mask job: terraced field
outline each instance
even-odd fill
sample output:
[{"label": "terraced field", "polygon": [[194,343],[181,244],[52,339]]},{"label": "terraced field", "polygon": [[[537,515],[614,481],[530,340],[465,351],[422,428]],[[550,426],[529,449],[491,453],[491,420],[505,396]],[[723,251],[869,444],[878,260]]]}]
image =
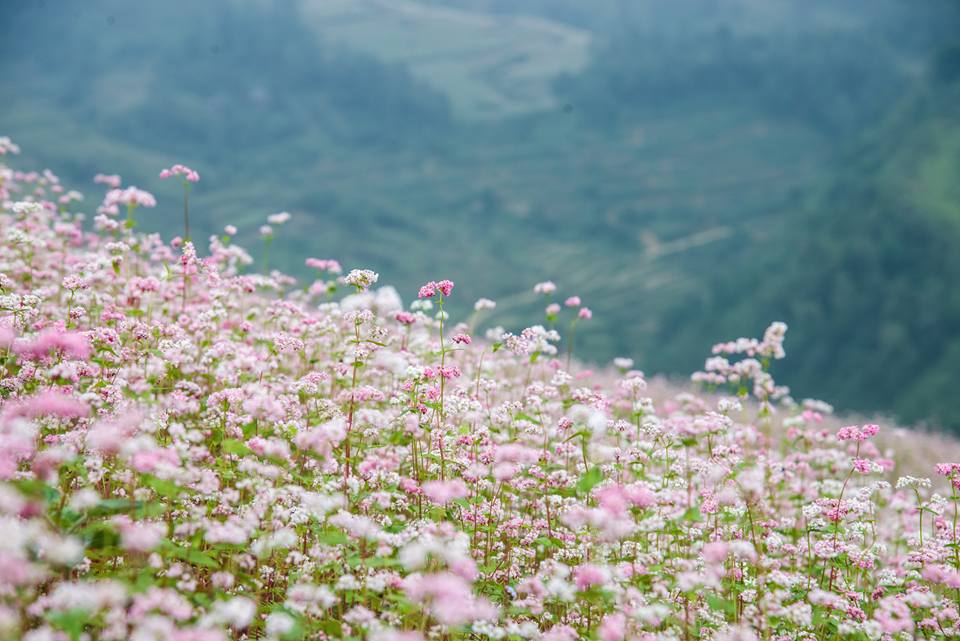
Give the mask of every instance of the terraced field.
[{"label": "terraced field", "polygon": [[576,72],[586,64],[591,39],[587,32],[546,20],[524,16],[497,16],[462,10],[429,6],[412,1],[380,0],[301,0],[300,7],[305,20],[326,40],[373,55],[383,60],[408,66],[413,73],[450,97],[457,112],[462,117],[487,119],[526,113],[555,106],[551,85],[552,79],[562,72]]}]

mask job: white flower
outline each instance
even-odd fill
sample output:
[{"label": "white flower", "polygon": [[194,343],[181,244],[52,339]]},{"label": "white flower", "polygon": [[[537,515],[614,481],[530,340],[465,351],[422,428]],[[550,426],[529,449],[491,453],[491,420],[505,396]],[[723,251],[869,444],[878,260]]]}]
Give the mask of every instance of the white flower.
[{"label": "white flower", "polygon": [[348,275],[344,279],[345,283],[356,287],[361,290],[365,290],[378,281],[380,275],[371,270],[363,269],[355,269],[350,271]]},{"label": "white flower", "polygon": [[283,612],[278,611],[270,614],[267,618],[265,624],[266,635],[274,637],[282,636],[292,631],[295,625],[295,620],[289,615]]}]

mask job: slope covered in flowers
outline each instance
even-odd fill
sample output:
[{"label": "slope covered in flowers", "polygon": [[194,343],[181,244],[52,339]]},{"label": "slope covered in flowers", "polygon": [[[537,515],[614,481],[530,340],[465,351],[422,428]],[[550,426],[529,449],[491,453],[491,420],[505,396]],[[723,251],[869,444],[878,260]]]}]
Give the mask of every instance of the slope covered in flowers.
[{"label": "slope covered in flowers", "polygon": [[[136,233],[136,214],[156,200],[113,176],[97,176],[109,189],[90,232],[74,213],[80,195],[62,189],[53,173],[22,173],[2,166],[0,187],[0,638],[219,641],[226,639],[522,639],[552,641],[947,638],[957,635],[960,582],[955,483],[960,466],[923,461],[921,471],[937,481],[903,475],[899,453],[878,447],[876,425],[838,427],[822,402],[794,403],[767,373],[771,361],[783,357],[784,325],[773,324],[762,339],[718,344],[697,380],[704,393],[654,394],[628,361],[597,375],[569,358],[573,327],[591,316],[576,296],[560,298],[552,282],[536,286],[548,305],[545,323],[511,333],[496,329],[475,337],[475,323],[494,302],[479,300],[470,319],[448,318],[442,303],[457,292],[450,280],[429,281],[407,306],[368,269],[342,273],[335,259],[309,259],[318,280],[302,285],[283,275],[248,273],[249,255],[226,237],[211,239],[201,257],[192,243]],[[198,174],[176,165],[163,175],[182,178],[186,197]],[[553,327],[561,324],[571,330],[566,343]]]}]

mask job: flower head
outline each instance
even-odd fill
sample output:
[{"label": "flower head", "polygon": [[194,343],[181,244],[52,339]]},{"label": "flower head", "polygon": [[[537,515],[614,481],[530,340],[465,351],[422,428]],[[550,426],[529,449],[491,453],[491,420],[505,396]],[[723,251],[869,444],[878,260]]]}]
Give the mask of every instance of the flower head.
[{"label": "flower head", "polygon": [[344,283],[355,286],[359,292],[367,289],[378,281],[380,275],[371,270],[365,269],[355,269],[350,271],[344,279]]},{"label": "flower head", "polygon": [[199,182],[199,174],[194,170],[182,164],[175,164],[169,168],[163,169],[158,176],[162,179],[169,178],[175,176],[181,176],[185,182]]}]

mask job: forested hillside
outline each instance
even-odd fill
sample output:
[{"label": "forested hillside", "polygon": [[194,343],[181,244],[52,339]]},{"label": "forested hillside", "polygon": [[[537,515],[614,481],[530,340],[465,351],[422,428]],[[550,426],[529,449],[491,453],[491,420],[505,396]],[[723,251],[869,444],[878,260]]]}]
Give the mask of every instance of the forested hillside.
[{"label": "forested hillside", "polygon": [[[612,0],[577,2],[307,0],[139,3],[99,0],[88,2],[6,3],[0,11],[0,131],[21,143],[23,167],[56,166],[67,184],[87,189],[96,171],[122,171],[126,182],[164,194],[155,168],[185,161],[206,177],[191,195],[199,231],[209,235],[235,223],[246,246],[258,247],[258,227],[278,206],[295,214],[273,243],[270,264],[302,274],[306,255],[377,268],[388,281],[410,289],[438,267],[462,284],[460,305],[484,295],[500,302],[489,323],[513,328],[541,304],[526,284],[546,277],[583,294],[597,318],[577,329],[584,354],[598,361],[629,355],[639,366],[682,375],[694,368],[717,334],[752,335],[777,318],[791,323],[790,357],[779,378],[844,408],[895,412],[905,420],[936,419],[960,429],[960,409],[945,390],[958,378],[958,202],[960,136],[955,39],[960,27],[957,4],[949,1],[671,2]],[[178,199],[170,197],[143,221],[146,228],[174,232],[179,224]]]}]

